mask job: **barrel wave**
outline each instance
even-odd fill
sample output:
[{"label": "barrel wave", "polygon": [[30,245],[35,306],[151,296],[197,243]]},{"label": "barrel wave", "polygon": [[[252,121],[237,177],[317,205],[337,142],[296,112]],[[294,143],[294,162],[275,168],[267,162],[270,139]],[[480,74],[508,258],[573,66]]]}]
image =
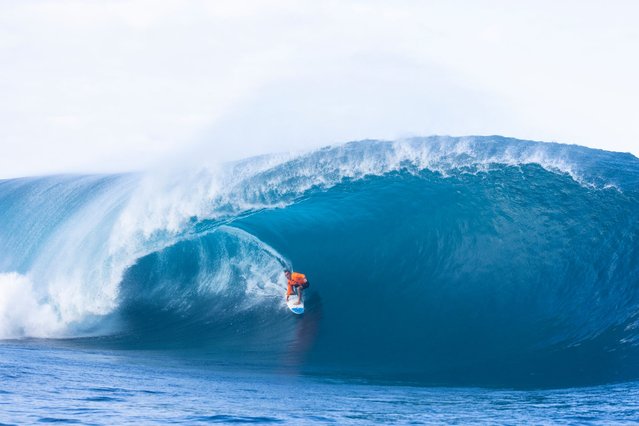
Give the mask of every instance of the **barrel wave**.
[{"label": "barrel wave", "polygon": [[[165,350],[197,358],[277,370],[442,384],[563,386],[638,379],[639,373],[639,160],[632,155],[498,137],[431,137],[397,141],[360,141],[300,154],[270,155],[203,169],[173,169],[169,172],[103,176],[56,176],[0,181],[0,338],[53,338],[79,346],[104,345],[115,348]],[[312,284],[305,296],[307,311],[301,319],[290,314],[282,300],[285,284],[282,268],[304,271]]]}]

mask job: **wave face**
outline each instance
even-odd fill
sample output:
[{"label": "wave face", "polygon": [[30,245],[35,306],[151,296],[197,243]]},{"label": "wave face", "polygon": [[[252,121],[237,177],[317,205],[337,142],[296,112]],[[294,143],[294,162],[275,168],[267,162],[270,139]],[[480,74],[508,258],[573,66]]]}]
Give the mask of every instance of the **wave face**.
[{"label": "wave face", "polygon": [[[302,154],[264,156],[208,169],[134,175],[45,177],[0,181],[0,338],[72,338],[81,344],[190,351],[198,356],[291,368],[310,373],[334,373],[431,383],[563,385],[637,379],[639,368],[639,160],[631,155],[497,137],[430,137],[393,142],[361,141]],[[309,275],[311,287],[306,294],[307,313],[301,318],[290,315],[281,299],[285,286],[282,267],[292,267]]]}]

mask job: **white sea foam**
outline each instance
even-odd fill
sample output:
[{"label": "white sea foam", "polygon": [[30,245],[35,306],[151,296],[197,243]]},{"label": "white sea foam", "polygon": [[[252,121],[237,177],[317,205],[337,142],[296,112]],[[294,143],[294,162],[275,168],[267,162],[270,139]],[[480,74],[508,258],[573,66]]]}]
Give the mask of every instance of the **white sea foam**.
[{"label": "white sea foam", "polygon": [[50,337],[59,335],[65,330],[65,325],[57,314],[54,307],[39,295],[29,278],[17,273],[0,273],[0,338],[6,339],[17,338],[25,336],[40,337]]}]

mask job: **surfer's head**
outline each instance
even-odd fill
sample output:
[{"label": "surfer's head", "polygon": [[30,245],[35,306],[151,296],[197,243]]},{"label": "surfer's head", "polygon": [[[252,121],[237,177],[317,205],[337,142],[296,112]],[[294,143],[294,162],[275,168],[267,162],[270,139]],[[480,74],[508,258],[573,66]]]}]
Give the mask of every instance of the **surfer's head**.
[{"label": "surfer's head", "polygon": [[285,268],[284,273],[287,278],[290,278],[291,276],[291,271],[287,269],[286,270]]}]

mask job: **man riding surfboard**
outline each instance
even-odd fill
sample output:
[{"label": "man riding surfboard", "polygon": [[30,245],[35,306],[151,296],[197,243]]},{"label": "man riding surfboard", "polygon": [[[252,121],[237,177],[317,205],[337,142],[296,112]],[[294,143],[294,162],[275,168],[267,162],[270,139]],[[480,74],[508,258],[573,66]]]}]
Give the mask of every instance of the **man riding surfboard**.
[{"label": "man riding surfboard", "polygon": [[297,305],[301,304],[303,289],[309,288],[309,283],[305,275],[300,273],[294,272],[288,270],[284,271],[286,277],[288,281],[288,286],[286,296],[286,301],[288,301],[290,295],[294,292],[293,288],[295,288],[298,296],[298,301],[294,304]]}]

